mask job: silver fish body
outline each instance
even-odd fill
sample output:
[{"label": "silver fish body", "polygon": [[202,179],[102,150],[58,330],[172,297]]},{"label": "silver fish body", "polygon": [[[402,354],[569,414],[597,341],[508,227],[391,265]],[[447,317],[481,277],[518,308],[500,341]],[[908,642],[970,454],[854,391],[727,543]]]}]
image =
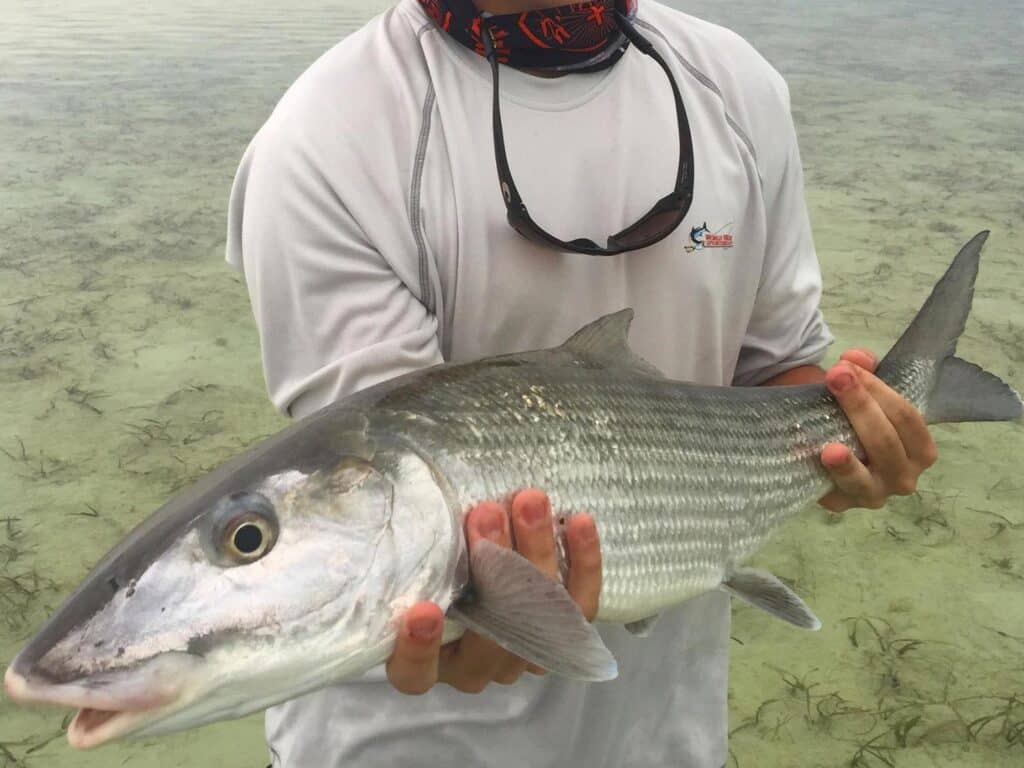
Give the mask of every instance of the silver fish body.
[{"label": "silver fish body", "polygon": [[[414,602],[428,598],[447,610],[456,630],[467,627],[560,674],[591,680],[614,677],[614,662],[564,590],[517,555],[485,543],[466,551],[461,519],[473,505],[529,487],[543,488],[551,498],[558,540],[567,518],[584,510],[595,518],[601,540],[603,583],[598,618],[642,628],[652,616],[695,595],[720,587],[805,629],[821,626],[802,601],[772,575],[743,568],[742,563],[785,520],[830,486],[818,457],[825,442],[840,442],[861,451],[846,417],[823,385],[749,389],[700,386],[669,380],[631,352],[626,341],[631,313],[625,311],[596,320],[560,347],[429,369],[384,383],[323,409],[229,462],[157,511],[104,558],[6,670],[5,687],[13,698],[82,708],[67,732],[73,746],[88,747],[121,737],[159,734],[250,712],[360,673],[386,659],[394,644],[397,618]],[[930,422],[1018,419],[1021,398],[994,376],[952,356],[970,307],[983,233],[964,247],[915,320],[880,366],[877,374],[924,412]]]},{"label": "silver fish body", "polygon": [[[693,386],[631,368],[595,364],[567,349],[519,355],[427,372],[381,399],[368,416],[379,433],[392,434],[398,426],[415,451],[426,458],[454,493],[460,511],[487,499],[503,499],[518,488],[537,487],[547,491],[558,528],[575,512],[586,511],[594,517],[602,544],[603,582],[598,619],[627,623],[655,614],[688,598],[718,587],[732,567],[754,552],[787,517],[821,495],[829,483],[818,456],[826,442],[842,442],[860,450],[848,421],[824,386],[751,389]],[[615,318],[624,326],[628,316]]]}]

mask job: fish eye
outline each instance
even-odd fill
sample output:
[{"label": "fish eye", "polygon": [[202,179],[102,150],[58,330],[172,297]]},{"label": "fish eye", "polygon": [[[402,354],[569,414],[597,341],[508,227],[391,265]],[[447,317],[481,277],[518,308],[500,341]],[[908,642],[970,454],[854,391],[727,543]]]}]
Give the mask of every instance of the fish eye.
[{"label": "fish eye", "polygon": [[266,541],[263,528],[260,524],[253,522],[245,521],[236,528],[232,536],[232,545],[238,553],[245,555],[251,555],[255,553],[259,553],[264,546]]},{"label": "fish eye", "polygon": [[278,534],[278,522],[274,508],[267,498],[258,493],[240,492],[224,498],[212,512],[212,528],[207,539],[208,543],[212,545],[210,553],[216,561],[224,565],[245,565],[256,561],[265,556],[275,544]]},{"label": "fish eye", "polygon": [[262,557],[267,552],[272,541],[272,534],[266,521],[258,516],[245,516],[235,520],[225,527],[222,549],[227,556],[239,563],[246,563],[254,561]]}]

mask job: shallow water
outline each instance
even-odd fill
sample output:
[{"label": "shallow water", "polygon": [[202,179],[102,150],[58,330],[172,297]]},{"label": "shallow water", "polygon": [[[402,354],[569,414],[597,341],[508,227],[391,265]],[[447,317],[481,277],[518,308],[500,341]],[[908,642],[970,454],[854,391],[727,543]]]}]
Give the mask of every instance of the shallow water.
[{"label": "shallow water", "polygon": [[[387,4],[378,0],[271,2],[42,3],[0,0],[0,529],[0,667],[110,545],[176,489],[282,423],[266,400],[245,288],[222,261],[227,193],[240,153],[287,85],[321,52]],[[753,610],[737,606],[731,694],[732,766],[1020,766],[1024,760],[1024,430],[1018,425],[936,427],[942,459],[923,479],[921,492],[882,511],[849,513],[832,525],[815,511],[792,523],[756,560],[794,583],[825,623],[821,633],[800,633]],[[1024,388],[1024,312],[1021,308],[1024,219],[1024,62],[1018,47],[1024,28],[1016,0],[914,2],[677,2],[680,7],[732,27],[752,41],[788,77],[802,146],[810,208],[826,283],[825,310],[839,343],[887,349],[962,241],[981,228],[993,229],[961,354]],[[62,712],[15,709],[0,697],[0,767],[265,765],[259,718],[82,754],[70,751],[62,739]]]}]

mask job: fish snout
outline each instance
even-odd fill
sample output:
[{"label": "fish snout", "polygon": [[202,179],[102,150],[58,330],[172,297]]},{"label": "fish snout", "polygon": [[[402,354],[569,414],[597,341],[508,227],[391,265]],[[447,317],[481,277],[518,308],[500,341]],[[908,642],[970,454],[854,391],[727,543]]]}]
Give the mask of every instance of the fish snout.
[{"label": "fish snout", "polygon": [[15,669],[15,665],[13,662],[6,670],[4,678],[4,689],[7,697],[13,701],[22,702],[30,700],[27,693],[28,689],[28,683],[25,677]]},{"label": "fish snout", "polygon": [[17,659],[6,669],[3,686],[8,697],[17,703],[42,703],[79,709],[68,728],[68,739],[71,746],[81,749],[90,748],[137,730],[139,726],[154,721],[161,712],[179,709],[191,667],[203,663],[187,654],[175,653],[155,658],[132,669],[64,682],[54,682],[23,668]]}]

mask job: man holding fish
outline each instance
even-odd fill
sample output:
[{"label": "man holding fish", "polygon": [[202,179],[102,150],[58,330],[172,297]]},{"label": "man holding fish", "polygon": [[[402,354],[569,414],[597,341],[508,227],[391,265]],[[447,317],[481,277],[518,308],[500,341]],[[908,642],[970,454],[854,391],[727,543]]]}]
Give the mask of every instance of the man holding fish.
[{"label": "man holding fish", "polygon": [[[836,485],[820,502],[831,511],[881,506],[889,495],[911,493],[921,472],[935,461],[937,451],[920,412],[871,373],[877,362],[866,350],[849,350],[828,373],[817,366],[831,338],[819,312],[820,279],[802,189],[802,175],[786,85],[769,64],[735,34],[646,0],[596,0],[564,6],[557,0],[405,0],[325,55],[291,88],[245,154],[232,197],[228,259],[245,272],[261,337],[268,389],[276,407],[295,418],[380,381],[429,365],[557,344],[585,322],[626,305],[637,309],[631,345],[670,377],[708,384],[767,385],[825,381],[849,417],[868,455],[864,462],[838,442],[820,454]],[[645,641],[618,628],[601,631],[620,663],[620,680],[597,686],[531,674],[543,672],[474,632],[443,645],[443,611],[428,601],[407,609],[386,672],[372,672],[357,684],[327,688],[268,711],[267,732],[275,764],[295,768],[350,765],[670,765],[716,768],[725,762],[729,598],[721,593],[704,595],[665,615]],[[465,521],[470,548],[483,538],[517,550],[553,578],[559,573],[550,502],[541,490],[529,489],[476,506]],[[564,529],[568,591],[589,619],[596,614],[601,591],[601,553],[593,520],[581,509]],[[718,247],[693,248],[687,232],[710,223]]]}]

